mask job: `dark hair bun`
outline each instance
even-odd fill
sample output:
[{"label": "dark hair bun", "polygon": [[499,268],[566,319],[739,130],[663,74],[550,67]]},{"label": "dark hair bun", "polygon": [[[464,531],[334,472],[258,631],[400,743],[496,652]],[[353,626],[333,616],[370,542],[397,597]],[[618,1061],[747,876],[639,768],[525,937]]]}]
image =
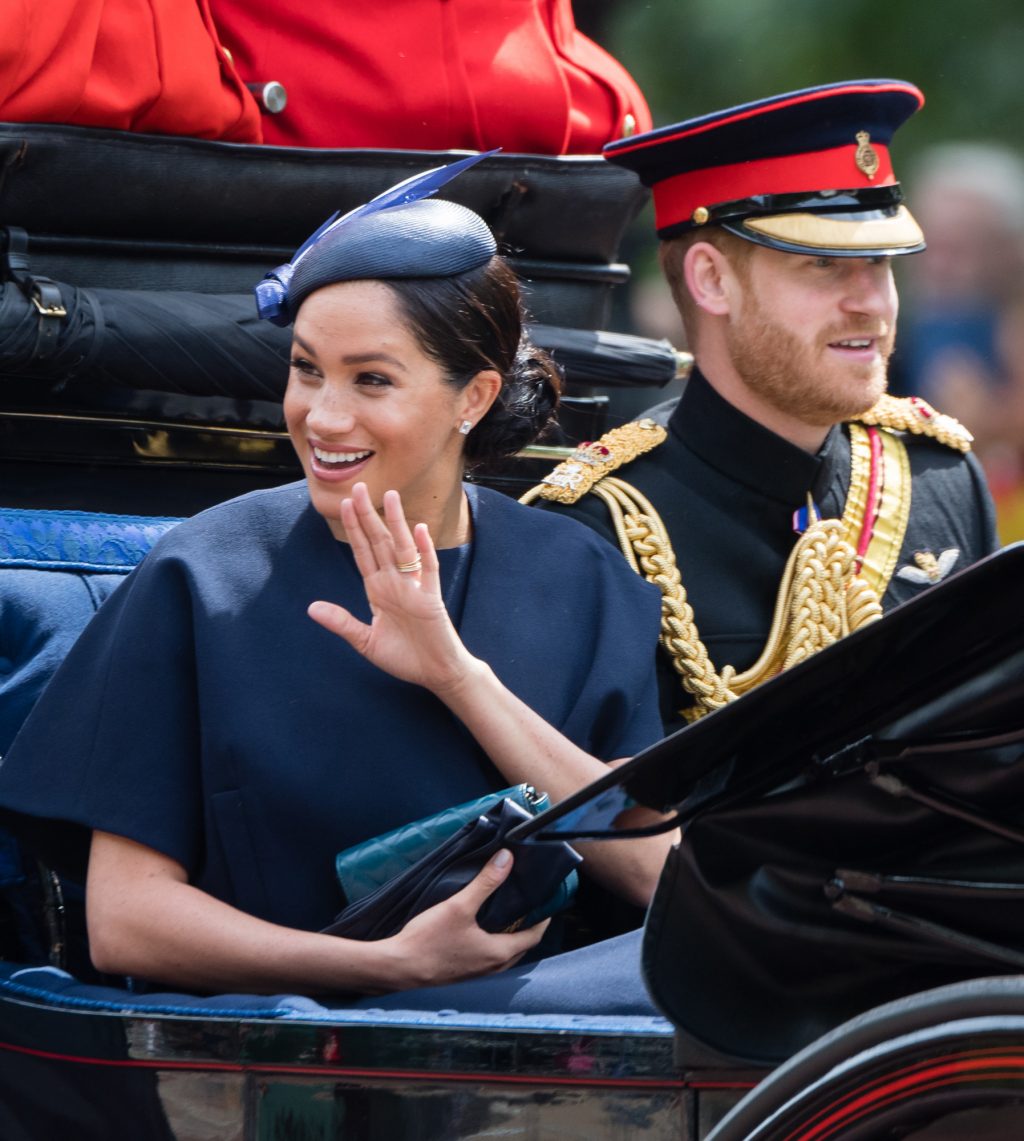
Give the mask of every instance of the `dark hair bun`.
[{"label": "dark hair bun", "polygon": [[488,412],[471,432],[466,442],[465,455],[468,462],[476,464],[492,462],[515,454],[538,438],[553,421],[562,389],[562,376],[558,367],[548,354],[522,339],[513,363],[503,380],[501,391]]}]

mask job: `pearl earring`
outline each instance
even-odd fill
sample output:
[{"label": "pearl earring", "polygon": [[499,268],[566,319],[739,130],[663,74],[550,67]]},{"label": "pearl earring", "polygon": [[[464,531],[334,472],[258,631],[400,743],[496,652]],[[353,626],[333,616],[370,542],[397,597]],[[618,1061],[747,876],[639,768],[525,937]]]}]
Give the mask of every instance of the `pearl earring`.
[{"label": "pearl earring", "polygon": [[468,435],[474,426],[470,420],[463,420],[460,424],[458,430],[462,435]]}]

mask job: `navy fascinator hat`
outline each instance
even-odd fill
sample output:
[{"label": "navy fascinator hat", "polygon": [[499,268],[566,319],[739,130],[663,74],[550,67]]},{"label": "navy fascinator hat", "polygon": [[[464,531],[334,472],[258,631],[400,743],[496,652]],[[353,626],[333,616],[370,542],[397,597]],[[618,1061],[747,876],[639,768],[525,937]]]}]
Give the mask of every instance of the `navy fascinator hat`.
[{"label": "navy fascinator hat", "polygon": [[497,152],[493,150],[409,177],[343,217],[333,216],[302,244],[290,261],[269,272],[254,288],[259,317],[281,326],[291,324],[304,298],[323,286],[347,280],[446,277],[466,272],[487,263],[496,253],[496,242],[484,220],[471,209],[445,200],[425,200],[462,171]]}]

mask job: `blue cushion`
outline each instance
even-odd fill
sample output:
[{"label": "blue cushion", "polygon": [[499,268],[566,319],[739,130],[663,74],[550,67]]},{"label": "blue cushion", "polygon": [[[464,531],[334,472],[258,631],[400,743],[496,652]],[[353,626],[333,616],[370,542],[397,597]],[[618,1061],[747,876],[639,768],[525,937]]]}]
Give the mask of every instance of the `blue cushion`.
[{"label": "blue cushion", "polygon": [[50,677],[97,608],[148,551],[154,542],[179,520],[169,518],[126,516],[70,511],[38,511],[0,507],[0,756],[9,746],[18,729]]}]

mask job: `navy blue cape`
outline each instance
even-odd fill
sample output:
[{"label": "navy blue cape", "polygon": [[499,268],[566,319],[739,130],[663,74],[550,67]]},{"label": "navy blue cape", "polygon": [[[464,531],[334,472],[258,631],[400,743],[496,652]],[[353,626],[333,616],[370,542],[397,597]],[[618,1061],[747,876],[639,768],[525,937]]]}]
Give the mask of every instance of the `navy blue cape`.
[{"label": "navy blue cape", "polygon": [[[250,494],[206,511],[171,530],[100,609],[40,699],[0,767],[0,802],[19,833],[64,867],[81,870],[89,829],[105,830],[141,842],[181,862],[194,884],[250,914],[295,928],[316,929],[328,923],[342,902],[333,874],[334,853],[375,834],[508,784],[447,709],[426,690],[391,679],[308,618],[305,607],[316,598],[335,599],[368,621],[364,592],[348,547],[333,538],[302,483]],[[611,547],[578,523],[523,507],[496,492],[468,487],[475,528],[460,631],[469,650],[488,661],[507,686],[581,747],[604,759],[630,755],[659,737],[654,666],[660,607],[657,592],[639,579]]]}]

